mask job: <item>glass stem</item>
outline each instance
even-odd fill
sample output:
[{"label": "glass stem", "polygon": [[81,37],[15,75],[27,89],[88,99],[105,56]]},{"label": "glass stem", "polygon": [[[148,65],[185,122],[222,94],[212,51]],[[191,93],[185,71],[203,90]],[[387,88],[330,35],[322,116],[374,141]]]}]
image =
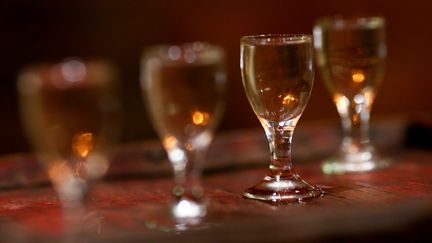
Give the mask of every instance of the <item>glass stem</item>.
[{"label": "glass stem", "polygon": [[350,101],[345,103],[341,102],[337,103],[337,108],[341,118],[343,131],[344,135],[342,145],[342,150],[347,153],[354,153],[366,149],[369,145],[370,140],[369,137],[369,129],[370,107],[364,100],[364,98],[357,98],[360,96],[355,96],[355,98]]},{"label": "glass stem", "polygon": [[203,195],[203,191],[201,186],[200,177],[202,164],[204,157],[205,153],[205,149],[179,149],[179,150],[168,152],[168,155],[172,157],[174,156],[178,156],[177,153],[183,153],[183,155],[178,157],[182,158],[178,160],[169,159],[172,161],[174,169],[175,185],[173,189],[173,194],[177,200],[186,199],[197,201],[201,199]]},{"label": "glass stem", "polygon": [[296,121],[291,121],[290,124],[282,123],[278,123],[272,126],[264,126],[269,144],[270,150],[271,161],[267,175],[273,179],[278,180],[294,176],[295,174],[292,168],[291,152],[291,148],[292,138],[295,126]]}]

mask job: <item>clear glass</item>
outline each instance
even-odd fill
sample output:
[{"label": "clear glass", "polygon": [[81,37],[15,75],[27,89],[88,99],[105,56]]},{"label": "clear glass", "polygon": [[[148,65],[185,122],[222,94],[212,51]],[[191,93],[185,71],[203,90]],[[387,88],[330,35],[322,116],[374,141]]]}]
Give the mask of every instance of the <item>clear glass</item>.
[{"label": "clear glass", "polygon": [[175,201],[171,208],[172,214],[176,219],[190,222],[205,216],[207,211],[205,199],[200,181],[200,177],[206,152],[211,142],[216,127],[222,116],[224,104],[224,97],[226,82],[226,76],[224,64],[225,57],[222,49],[211,44],[200,42],[194,42],[181,45],[163,45],[153,47],[144,52],[142,59],[142,74],[141,85],[143,93],[153,125],[158,134],[167,153],[173,169],[175,180],[175,185],[172,191]]},{"label": "clear glass", "polygon": [[356,16],[347,18],[339,17],[328,17],[318,20],[313,30],[315,50],[322,77],[331,94],[341,119],[343,131],[343,141],[337,154],[325,160],[322,169],[325,174],[340,174],[348,172],[363,172],[387,167],[389,162],[378,154],[370,142],[369,135],[369,121],[371,108],[383,76],[386,57],[385,20],[381,17],[366,17]]},{"label": "clear glass", "polygon": [[241,71],[244,88],[248,99],[256,115],[264,128],[269,144],[271,157],[269,169],[261,182],[245,191],[243,195],[247,198],[260,200],[276,204],[283,203],[300,202],[307,199],[319,196],[323,193],[319,188],[312,186],[306,182],[293,170],[291,156],[291,146],[293,133],[297,123],[308,101],[313,86],[314,70],[312,39],[311,35],[260,35],[258,36],[247,36],[241,38]]},{"label": "clear glass", "polygon": [[97,180],[107,172],[109,165],[109,160],[107,151],[111,145],[117,141],[119,129],[119,116],[120,102],[116,93],[116,83],[117,74],[112,65],[100,60],[92,60],[86,61],[76,58],[69,58],[59,63],[48,63],[31,65],[20,72],[17,83],[23,123],[30,141],[41,162],[46,170],[62,202],[64,210],[66,223],[74,223],[68,226],[81,229],[80,221],[86,217],[84,205],[91,182]]}]

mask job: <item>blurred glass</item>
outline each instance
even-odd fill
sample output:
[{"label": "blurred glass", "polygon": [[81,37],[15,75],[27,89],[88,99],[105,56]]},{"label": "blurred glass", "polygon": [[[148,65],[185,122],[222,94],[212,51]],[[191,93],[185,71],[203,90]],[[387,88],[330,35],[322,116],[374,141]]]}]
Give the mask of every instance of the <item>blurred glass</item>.
[{"label": "blurred glass", "polygon": [[83,215],[77,211],[81,210],[91,182],[100,178],[107,172],[109,165],[107,151],[117,140],[119,133],[119,116],[120,102],[117,95],[117,72],[111,64],[101,60],[92,60],[86,61],[76,58],[70,58],[58,63],[48,63],[31,65],[20,72],[17,83],[23,124],[33,147],[50,178],[62,201],[66,217],[73,217],[77,219]]},{"label": "blurred glass", "polygon": [[379,86],[383,78],[386,57],[385,20],[381,17],[368,17],[364,16],[344,17],[337,16],[323,18],[317,21],[313,30],[317,61],[323,80],[331,94],[341,119],[344,134],[343,141],[337,154],[325,160],[323,164],[323,172],[327,174],[341,174],[347,172],[361,172],[374,170],[388,166],[388,161],[380,156],[370,142],[369,135],[369,121],[371,108]]},{"label": "blurred glass", "polygon": [[224,106],[224,98],[226,82],[225,63],[225,56],[222,48],[206,43],[198,42],[179,45],[163,45],[150,48],[143,54],[141,70],[142,74],[141,86],[150,117],[153,125],[158,134],[167,153],[173,169],[176,184],[172,191],[175,201],[172,206],[171,211],[175,219],[188,223],[196,221],[206,215],[206,201],[200,181],[201,172],[205,158],[205,154],[213,138],[216,127],[221,119]]}]

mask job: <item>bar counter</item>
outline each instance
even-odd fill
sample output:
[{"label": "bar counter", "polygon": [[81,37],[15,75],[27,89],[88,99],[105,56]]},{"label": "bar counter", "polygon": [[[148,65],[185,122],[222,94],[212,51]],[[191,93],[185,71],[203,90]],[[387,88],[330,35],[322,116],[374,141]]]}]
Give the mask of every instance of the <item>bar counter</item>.
[{"label": "bar counter", "polygon": [[[158,141],[148,141],[120,146],[114,152],[110,169],[104,180],[95,184],[90,195],[87,215],[83,222],[85,232],[75,241],[99,242],[322,242],[350,241],[355,242],[391,240],[397,241],[430,240],[429,227],[432,222],[432,151],[429,143],[419,143],[424,132],[418,133],[418,126],[408,118],[386,118],[372,124],[372,139],[382,153],[391,159],[393,165],[386,169],[368,173],[340,175],[326,175],[322,173],[320,162],[337,148],[341,139],[337,122],[319,122],[300,124],[294,135],[294,168],[305,180],[322,188],[325,195],[299,204],[277,205],[241,198],[243,190],[259,181],[262,177],[268,164],[268,146],[262,130],[258,129],[226,132],[217,136],[209,152],[203,178],[203,182],[209,203],[207,216],[196,225],[188,226],[172,220],[169,216],[170,191],[173,184],[170,167]],[[0,238],[2,242],[56,242],[69,239],[65,235],[60,201],[34,156],[29,153],[0,156]]]}]

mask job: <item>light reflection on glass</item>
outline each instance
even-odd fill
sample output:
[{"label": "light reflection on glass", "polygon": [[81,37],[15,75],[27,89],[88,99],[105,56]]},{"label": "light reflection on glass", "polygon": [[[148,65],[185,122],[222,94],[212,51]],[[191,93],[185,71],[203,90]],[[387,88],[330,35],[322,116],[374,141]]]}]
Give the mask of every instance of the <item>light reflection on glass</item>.
[{"label": "light reflection on glass", "polygon": [[202,205],[196,203],[192,201],[184,199],[183,199],[175,205],[172,209],[172,212],[175,217],[180,218],[194,218],[201,217],[205,216],[206,212],[206,208]]},{"label": "light reflection on glass", "polygon": [[198,125],[207,125],[209,120],[209,114],[206,112],[195,111],[192,115],[192,120],[193,124]]},{"label": "light reflection on glass", "polygon": [[374,162],[375,161],[368,161],[364,163],[352,163],[344,165],[342,165],[336,161],[332,163],[326,163],[322,168],[324,173],[327,174],[342,174],[348,172],[360,172],[373,170],[376,166]]},{"label": "light reflection on glass", "polygon": [[59,160],[51,161],[51,165],[48,170],[48,174],[51,179],[54,183],[54,184],[58,184],[64,181],[70,180],[73,176],[73,172],[69,166],[68,165],[66,160],[65,160],[57,159]]},{"label": "light reflection on glass", "polygon": [[51,180],[56,188],[58,192],[60,197],[65,204],[64,206],[68,207],[75,206],[78,202],[82,200],[84,193],[85,182],[80,177],[76,177],[75,172],[70,166],[66,160],[59,159],[51,161],[51,165],[48,169],[48,174]]},{"label": "light reflection on glass", "polygon": [[71,60],[63,62],[61,65],[61,72],[65,80],[74,83],[72,82],[77,82],[82,80],[87,75],[87,71],[86,67],[84,63],[78,59],[71,59]]},{"label": "light reflection on glass", "polygon": [[343,95],[335,94],[333,98],[339,113],[344,114],[346,114],[346,107],[348,107],[350,103],[349,99]]},{"label": "light reflection on glass", "polygon": [[359,105],[364,103],[365,101],[365,96],[364,98],[363,94],[358,94],[356,95],[355,95],[353,100],[354,100],[355,103]]},{"label": "light reflection on glass", "polygon": [[197,149],[199,149],[204,148],[210,144],[212,138],[212,134],[206,131],[204,131],[194,138],[193,141]]},{"label": "light reflection on glass", "polygon": [[276,189],[282,187],[294,187],[294,183],[291,181],[287,181],[279,180],[281,181],[276,181],[275,183],[270,185],[269,187],[273,189]]},{"label": "light reflection on glass", "polygon": [[185,169],[186,168],[187,158],[184,151],[178,148],[173,148],[169,150],[168,151],[168,157],[172,163],[174,168],[174,171],[181,171]]},{"label": "light reflection on glass", "polygon": [[365,76],[362,72],[356,71],[358,72],[354,72],[352,75],[352,78],[353,82],[357,83],[361,83],[365,80]]},{"label": "light reflection on glass", "polygon": [[188,142],[186,142],[184,146],[187,151],[193,151],[195,148],[196,147],[192,144],[194,143]]},{"label": "light reflection on glass", "polygon": [[282,103],[285,106],[296,106],[298,103],[298,98],[294,95],[290,94],[286,94],[288,95],[284,96]]},{"label": "light reflection on glass", "polygon": [[176,46],[171,46],[170,48],[169,46],[168,53],[168,57],[172,60],[178,60],[181,56],[181,51],[180,47]]},{"label": "light reflection on glass", "polygon": [[91,133],[81,133],[74,136],[72,144],[72,149],[74,153],[81,156],[82,157],[86,157],[91,150],[93,149],[94,145],[93,134]]},{"label": "light reflection on glass", "polygon": [[166,136],[163,140],[163,144],[165,148],[171,148],[175,147],[177,143],[177,139],[173,136]]},{"label": "light reflection on glass", "polygon": [[102,154],[98,153],[92,153],[87,157],[85,162],[83,165],[85,168],[87,176],[92,179],[96,179],[101,177],[108,171],[109,167],[109,162],[107,158],[107,157]]},{"label": "light reflection on glass", "polygon": [[365,99],[368,106],[370,106],[375,98],[375,92],[372,90],[374,89],[366,88],[363,90],[363,94]]},{"label": "light reflection on glass", "polygon": [[70,58],[59,64],[52,67],[51,72],[51,81],[54,86],[59,89],[66,89],[83,81],[86,80],[87,74],[87,68],[85,64],[81,60],[77,58]]},{"label": "light reflection on glass", "polygon": [[173,165],[174,171],[180,171],[184,170],[185,167],[187,162],[187,158],[185,152],[181,149],[178,147],[178,143],[177,139],[173,136],[166,136],[163,140],[163,145],[167,152],[169,158]]}]

